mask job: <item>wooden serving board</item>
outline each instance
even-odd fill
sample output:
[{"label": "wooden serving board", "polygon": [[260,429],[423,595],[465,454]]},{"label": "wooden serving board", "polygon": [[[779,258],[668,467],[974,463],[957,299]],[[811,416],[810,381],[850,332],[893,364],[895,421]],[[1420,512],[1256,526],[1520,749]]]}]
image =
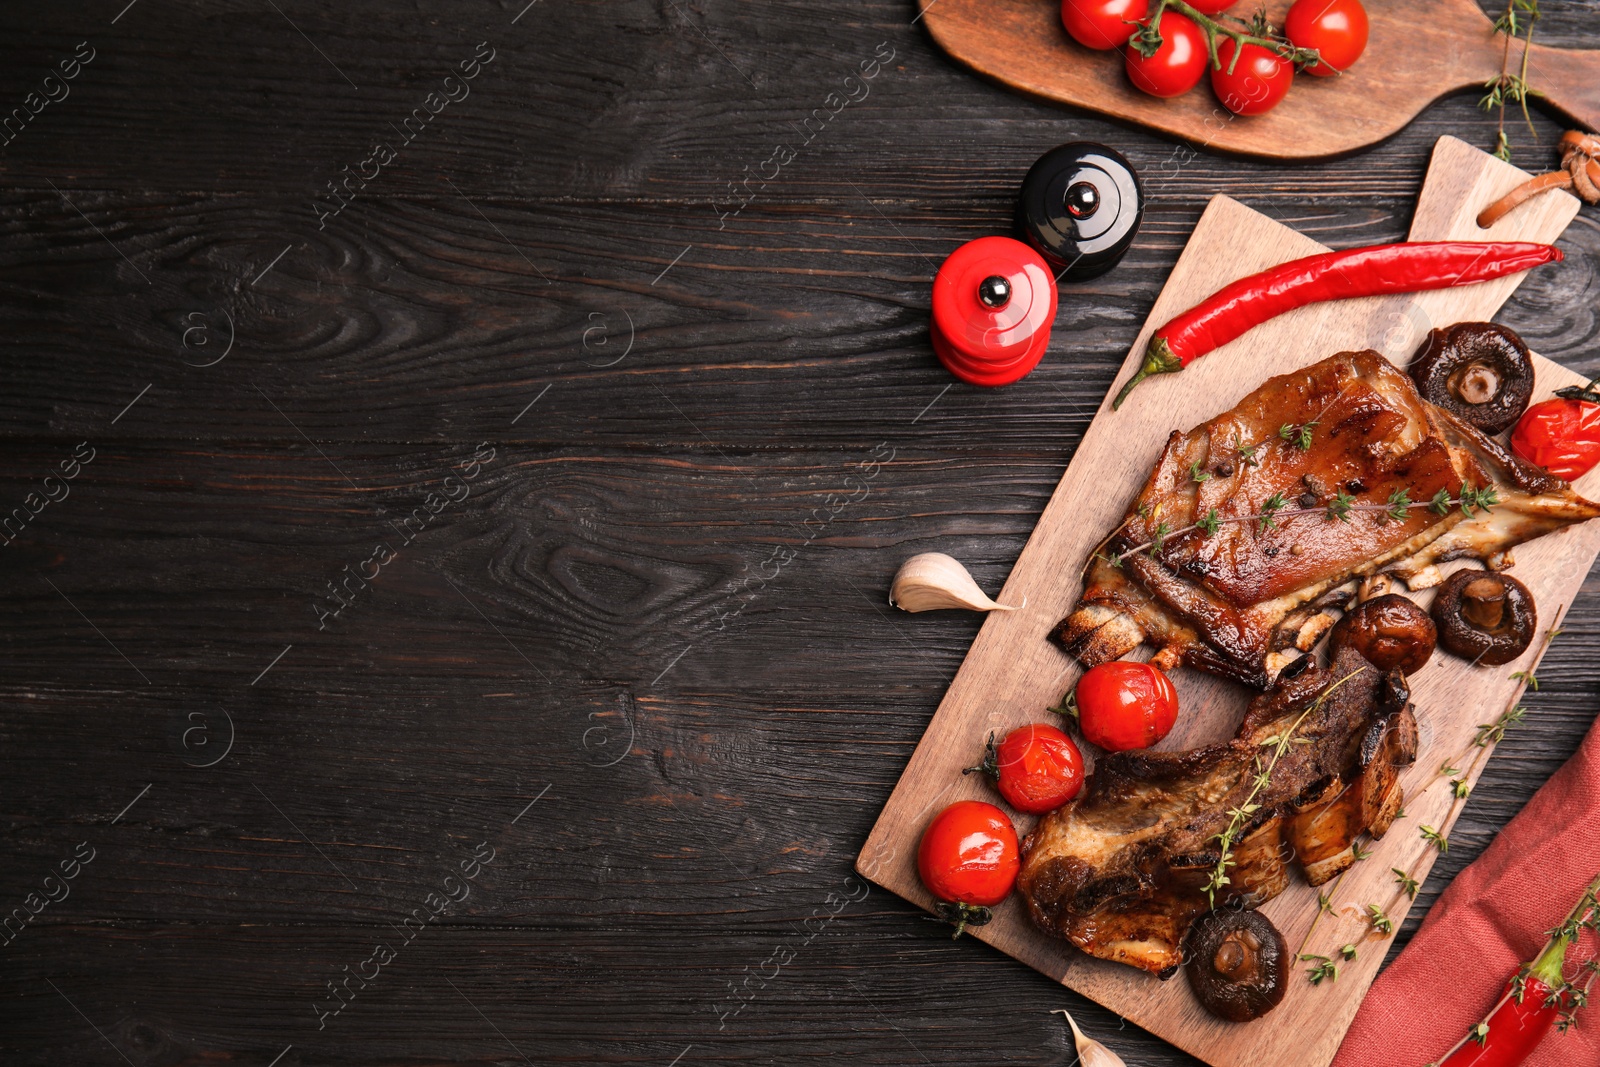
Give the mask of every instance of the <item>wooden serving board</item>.
[{"label": "wooden serving board", "polygon": [[[1265,116],[1235,117],[1223,108],[1204,80],[1194,91],[1169,101],[1151,97],[1131,87],[1119,52],[1096,52],[1073,41],[1062,27],[1058,0],[917,0],[930,36],[941,49],[978,73],[1026,95],[1083,108],[1165,132],[1204,148],[1275,159],[1326,158],[1368,147],[1398,132],[1430,104],[1449,93],[1476,88],[1500,74],[1503,39],[1495,39],[1491,22],[1474,0],[1365,0],[1370,22],[1370,40],[1364,55],[1341,77],[1298,76],[1285,101]],[[1535,44],[1529,63],[1529,83],[1546,94],[1542,104],[1593,130],[1600,125],[1600,51],[1550,48]],[[1274,25],[1280,25],[1290,0],[1269,0],[1266,6]],[[1235,13],[1249,18],[1249,5],[1241,3]]]},{"label": "wooden serving board", "polygon": [[[1007,581],[999,600],[1024,609],[990,613],[856,861],[861,874],[926,909],[934,903],[920,884],[913,859],[921,833],[935,812],[958,799],[998,797],[962,769],[979,761],[985,735],[1034,721],[1059,721],[1048,711],[1076,681],[1082,669],[1046,636],[1077,600],[1083,563],[1103,534],[1120,521],[1172,430],[1189,428],[1232,406],[1265,379],[1348,349],[1375,348],[1403,365],[1431,326],[1490,319],[1519,282],[1520,276],[1408,298],[1364,299],[1304,308],[1263,325],[1174,375],[1158,376],[1142,385],[1118,413],[1105,400]],[[1511,672],[1529,668],[1540,642],[1521,659],[1503,667],[1477,667],[1442,652],[1412,680],[1422,743],[1417,762],[1404,777],[1407,816],[1352,869],[1306,951],[1329,955],[1351,941],[1362,945],[1357,961],[1341,964],[1337,982],[1311,987],[1298,967],[1284,1003],[1265,1019],[1244,1025],[1221,1022],[1204,1013],[1181,976],[1165,983],[1144,972],[1090,957],[1034,927],[1016,895],[997,908],[994,922],[971,933],[1217,1067],[1271,1064],[1323,1067],[1330,1062],[1388,948],[1388,940],[1366,941],[1361,906],[1378,903],[1399,926],[1410,904],[1397,890],[1391,868],[1414,869],[1420,881],[1435,856],[1417,830],[1423,823],[1448,831],[1453,798],[1447,781],[1431,782],[1441,763],[1469,746],[1479,724],[1492,721],[1521,691]],[[1524,173],[1451,137],[1437,143],[1411,228],[1412,240],[1493,238],[1553,242],[1578,211],[1577,200],[1563,193],[1532,201],[1484,233],[1472,220],[1481,206],[1524,179]],[[1228,198],[1216,197],[1205,211],[1117,378],[1118,384],[1137,366],[1153,328],[1233,279],[1324,248],[1314,241]],[[1600,548],[1600,521],[1553,534],[1515,549],[1514,573],[1534,592],[1543,627],[1576,594]],[[1185,749],[1233,735],[1253,692],[1187,668],[1173,672],[1181,703],[1179,723],[1160,749]],[[1317,913],[1317,894],[1297,872],[1290,888],[1263,908],[1296,949]],[[1582,378],[1539,356],[1536,399]],[[1579,492],[1600,497],[1600,470],[1579,481]],[[1032,817],[1014,814],[1019,834],[1032,829]]]}]

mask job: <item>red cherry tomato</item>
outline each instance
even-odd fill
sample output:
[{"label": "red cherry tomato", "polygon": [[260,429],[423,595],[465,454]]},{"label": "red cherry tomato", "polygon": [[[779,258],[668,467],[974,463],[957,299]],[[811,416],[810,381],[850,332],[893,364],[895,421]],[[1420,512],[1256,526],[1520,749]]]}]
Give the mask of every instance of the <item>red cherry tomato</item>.
[{"label": "red cherry tomato", "polygon": [[1018,837],[1005,813],[992,804],[975,801],[960,801],[944,809],[926,829],[919,844],[917,862],[922,882],[936,898],[947,902],[988,907],[1002,902],[1011,891],[1020,868]]},{"label": "red cherry tomato", "polygon": [[1556,476],[1571,481],[1586,473],[1600,462],[1600,395],[1589,389],[1558,390],[1558,397],[1532,405],[1521,417],[1511,436],[1512,449],[1519,456],[1546,469]]},{"label": "red cherry tomato", "polygon": [[1162,43],[1154,54],[1147,59],[1132,45],[1125,46],[1125,67],[1130,79],[1136,87],[1150,95],[1166,98],[1182,95],[1196,85],[1210,63],[1204,34],[1193,20],[1179,13],[1167,11],[1162,14],[1159,25]]},{"label": "red cherry tomato", "polygon": [[1305,69],[1313,75],[1321,77],[1332,76],[1349,68],[1362,54],[1368,41],[1369,27],[1367,14],[1360,0],[1296,0],[1285,17],[1284,34],[1297,47],[1318,49],[1323,61]]},{"label": "red cherry tomato", "polygon": [[1083,764],[1080,752],[1074,742],[1057,728],[1046,724],[1033,724],[1015,729],[996,747],[991,734],[986,760],[981,769],[995,779],[997,789],[1012,807],[1031,814],[1042,814],[1058,808],[1078,794],[1083,782]]},{"label": "red cherry tomato", "polygon": [[1203,14],[1210,15],[1215,15],[1222,12],[1233,5],[1238,0],[1189,0],[1190,5]]},{"label": "red cherry tomato", "polygon": [[1081,677],[1075,690],[1080,726],[1087,740],[1109,751],[1122,751],[1149,747],[1157,743],[1169,733],[1176,720],[1178,708],[1177,694],[1165,673],[1147,663],[1114,661],[1094,666]]},{"label": "red cherry tomato", "polygon": [[1061,13],[1063,25],[1073,39],[1091,49],[1108,50],[1124,45],[1137,27],[1131,24],[1144,19],[1148,12],[1148,0],[1062,0]]},{"label": "red cherry tomato", "polygon": [[1218,47],[1218,57],[1222,67],[1212,69],[1210,75],[1213,90],[1227,109],[1238,115],[1260,115],[1274,108],[1288,92],[1294,76],[1293,65],[1267,48],[1254,44],[1245,44],[1240,52],[1237,64],[1233,62],[1235,47],[1232,38],[1223,38]]}]

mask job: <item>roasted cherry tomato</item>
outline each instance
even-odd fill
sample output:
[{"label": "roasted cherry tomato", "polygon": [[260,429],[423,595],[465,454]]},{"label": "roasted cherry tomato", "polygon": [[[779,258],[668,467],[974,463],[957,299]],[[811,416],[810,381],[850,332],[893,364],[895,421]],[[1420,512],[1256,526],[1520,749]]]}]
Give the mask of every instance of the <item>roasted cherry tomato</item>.
[{"label": "roasted cherry tomato", "polygon": [[1148,12],[1148,0],[1062,0],[1061,13],[1063,25],[1073,39],[1091,49],[1108,50],[1123,46],[1137,28],[1133,23],[1144,19]]},{"label": "roasted cherry tomato", "polygon": [[1076,690],[1080,727],[1088,740],[1110,752],[1146,748],[1157,743],[1169,733],[1177,718],[1178,700],[1176,692],[1166,674],[1148,663],[1113,661],[1090,668],[1079,680]]},{"label": "roasted cherry tomato", "polygon": [[1522,415],[1511,436],[1512,449],[1519,456],[1546,469],[1556,476],[1571,481],[1583,475],[1600,462],[1600,393],[1596,389],[1599,379],[1585,387],[1570,387],[1558,390],[1556,397],[1533,405]]},{"label": "roasted cherry tomato", "polygon": [[1284,34],[1297,47],[1318,50],[1323,61],[1305,68],[1310,74],[1321,77],[1332,76],[1349,68],[1362,54],[1368,41],[1369,27],[1367,14],[1360,0],[1296,0],[1285,17]]},{"label": "roasted cherry tomato", "polygon": [[1125,47],[1125,65],[1129,78],[1137,88],[1151,95],[1166,98],[1178,96],[1194,88],[1210,63],[1204,34],[1194,21],[1179,13],[1167,11],[1162,13],[1159,26],[1163,44],[1147,59],[1131,44]]},{"label": "roasted cherry tomato", "polygon": [[1203,14],[1215,15],[1234,5],[1238,0],[1189,0],[1189,5]]},{"label": "roasted cherry tomato", "polygon": [[993,804],[968,800],[952,804],[935,817],[922,836],[918,851],[918,870],[924,884],[940,901],[983,908],[1000,903],[1010,894],[1020,869],[1018,837],[1007,815]]},{"label": "roasted cherry tomato", "polygon": [[1078,794],[1084,778],[1082,757],[1074,742],[1057,728],[1043,723],[1016,728],[997,746],[990,734],[983,764],[967,771],[981,771],[994,779],[997,789],[1012,807],[1031,814],[1042,814],[1058,808]]},{"label": "roasted cherry tomato", "polygon": [[1219,68],[1213,68],[1210,73],[1211,84],[1217,96],[1227,109],[1238,115],[1258,115],[1269,111],[1279,103],[1288,92],[1294,76],[1293,65],[1267,48],[1254,44],[1245,44],[1239,53],[1238,62],[1234,63],[1235,46],[1232,38],[1223,38],[1218,47]]}]

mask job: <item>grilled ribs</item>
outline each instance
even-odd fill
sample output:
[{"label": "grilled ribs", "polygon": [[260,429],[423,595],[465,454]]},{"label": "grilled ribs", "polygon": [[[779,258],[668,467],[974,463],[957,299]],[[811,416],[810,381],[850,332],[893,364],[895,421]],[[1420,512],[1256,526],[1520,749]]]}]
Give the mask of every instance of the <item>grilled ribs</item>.
[{"label": "grilled ribs", "polygon": [[[1264,689],[1287,662],[1310,650],[1334,619],[1323,610],[1347,603],[1361,577],[1391,571],[1417,590],[1442,580],[1435,564],[1464,556],[1507,567],[1510,547],[1563,526],[1600,516],[1600,506],[1577,495],[1566,482],[1516,458],[1504,447],[1421,398],[1410,378],[1374,351],[1341,353],[1302,370],[1270,379],[1231,410],[1186,433],[1175,432],[1124,521],[1089,562],[1079,605],[1054,631],[1058,640],[1087,667],[1120,657],[1147,640],[1161,647],[1155,662],[1165,668],[1181,662]],[[1442,492],[1450,499],[1493,485],[1499,501],[1489,512],[1408,507],[1399,518],[1383,510],[1399,496],[1421,506]],[[1211,534],[1193,525],[1212,513],[1221,524]],[[1326,510],[1342,501],[1351,506],[1342,520]],[[1249,518],[1272,510],[1271,522]]]},{"label": "grilled ribs", "polygon": [[1255,698],[1234,740],[1179,753],[1136,751],[1102,755],[1079,798],[1043,818],[1024,842],[1019,888],[1036,923],[1092,955],[1159,973],[1181,963],[1184,935],[1193,921],[1212,907],[1204,888],[1220,857],[1218,835],[1229,827],[1233,810],[1244,806],[1256,778],[1268,766],[1271,740],[1292,728],[1294,737],[1253,802],[1259,806],[1239,827],[1226,886],[1216,894],[1215,903],[1255,907],[1283,891],[1289,878],[1286,856],[1299,860],[1311,885],[1322,884],[1353,863],[1353,841],[1362,831],[1381,838],[1403,802],[1397,772],[1416,756],[1417,732],[1404,677],[1397,671],[1385,676],[1348,648],[1328,667],[1286,672],[1273,688]]}]

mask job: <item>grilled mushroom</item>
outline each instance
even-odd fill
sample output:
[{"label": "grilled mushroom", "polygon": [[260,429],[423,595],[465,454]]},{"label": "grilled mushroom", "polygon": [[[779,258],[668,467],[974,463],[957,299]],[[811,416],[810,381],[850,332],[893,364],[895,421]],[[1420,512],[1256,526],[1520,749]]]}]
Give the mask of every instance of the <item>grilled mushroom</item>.
[{"label": "grilled mushroom", "polygon": [[1439,643],[1456,655],[1487,665],[1505,664],[1518,657],[1531,643],[1537,624],[1537,611],[1532,595],[1524,585],[1510,576],[1489,571],[1468,569],[1456,572],[1440,586],[1431,612],[1438,628]]},{"label": "grilled mushroom", "polygon": [[1366,600],[1346,613],[1333,627],[1329,640],[1329,655],[1335,655],[1342,647],[1352,647],[1382,672],[1386,673],[1397,666],[1405,675],[1411,675],[1427,663],[1435,650],[1437,631],[1435,623],[1424,610],[1408,598],[1397,594],[1385,594]]},{"label": "grilled mushroom", "polygon": [[1204,1007],[1213,1014],[1228,1021],[1243,1022],[1261,1017],[1278,1005],[1286,994],[1289,964],[1288,951],[1281,933],[1260,912],[1225,909],[1208,913],[1190,928],[1185,967],[1193,990]]},{"label": "grilled mushroom", "polygon": [[1517,421],[1528,406],[1534,383],[1534,371],[1529,350],[1516,333],[1498,324],[1469,322],[1431,331],[1410,364],[1409,370],[1424,398],[1490,435],[1499,433]]}]

